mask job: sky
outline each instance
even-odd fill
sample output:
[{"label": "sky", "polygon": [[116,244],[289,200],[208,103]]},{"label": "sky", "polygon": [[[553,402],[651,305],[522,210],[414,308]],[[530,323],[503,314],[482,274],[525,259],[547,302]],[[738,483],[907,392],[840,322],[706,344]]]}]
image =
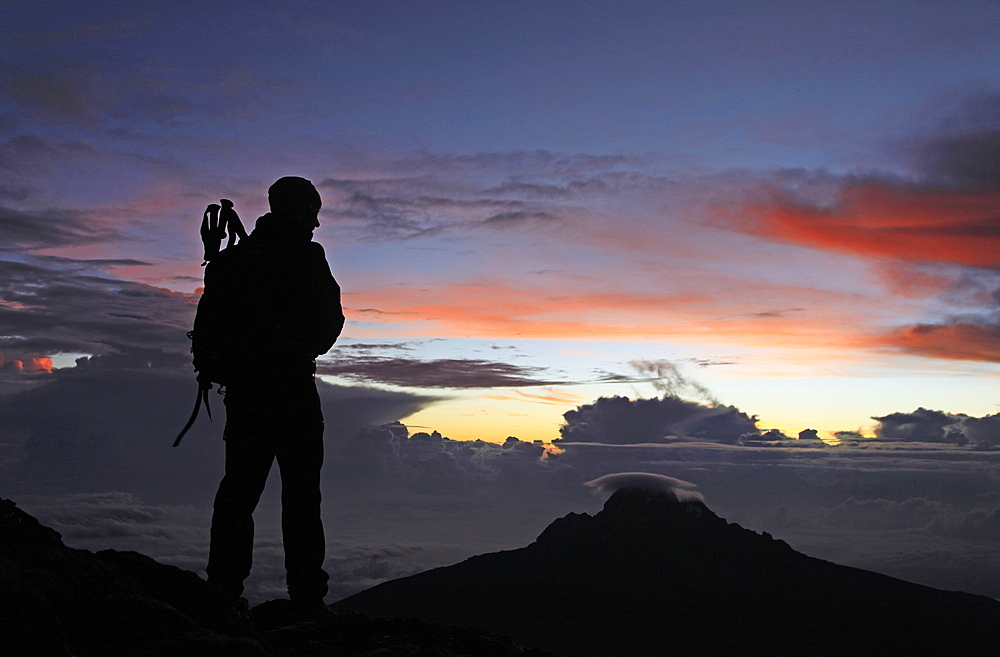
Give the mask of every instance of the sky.
[{"label": "sky", "polygon": [[[317,236],[343,289],[347,325],[338,345],[318,362],[327,423],[326,509],[337,593],[483,551],[520,546],[560,514],[601,508],[588,480],[619,472],[647,471],[692,482],[720,515],[778,535],[812,554],[931,583],[1000,597],[998,468],[1000,437],[1000,4],[991,1],[743,2],[171,2],[6,1],[0,16],[0,488],[83,547],[137,549],[198,571],[204,558],[208,511],[219,472],[221,421],[203,418],[177,451],[168,446],[195,401],[188,338],[203,278],[198,226],[206,204],[231,198],[248,228],[266,209],[266,188],[281,175],[301,175],[314,181],[324,200]],[[275,500],[263,503],[255,596],[274,593],[281,543],[265,530]]]}]

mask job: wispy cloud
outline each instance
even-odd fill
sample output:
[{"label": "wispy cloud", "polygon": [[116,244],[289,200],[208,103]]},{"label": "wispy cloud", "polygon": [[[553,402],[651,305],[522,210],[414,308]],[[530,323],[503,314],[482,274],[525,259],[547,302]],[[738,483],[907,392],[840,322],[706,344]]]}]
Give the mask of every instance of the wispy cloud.
[{"label": "wispy cloud", "polygon": [[122,239],[123,235],[116,229],[106,226],[97,225],[91,213],[78,211],[57,210],[26,212],[0,207],[0,238],[3,244],[2,249],[20,249],[33,250],[65,246],[76,246]]},{"label": "wispy cloud", "polygon": [[549,386],[558,383],[546,375],[544,368],[515,365],[508,363],[475,359],[440,359],[426,360],[411,358],[353,355],[341,358],[335,353],[332,357],[321,360],[317,370],[319,374],[331,375],[359,381],[420,388],[485,388],[531,386]]}]

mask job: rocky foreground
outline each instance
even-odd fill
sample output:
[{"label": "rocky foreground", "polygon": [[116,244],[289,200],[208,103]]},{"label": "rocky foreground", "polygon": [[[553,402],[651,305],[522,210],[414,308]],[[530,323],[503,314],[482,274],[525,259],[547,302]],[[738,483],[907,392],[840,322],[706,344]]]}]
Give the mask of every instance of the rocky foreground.
[{"label": "rocky foreground", "polygon": [[103,551],[96,553],[65,547],[60,536],[6,500],[0,500],[0,656],[86,657],[366,656],[491,657],[557,655],[561,657],[763,656],[958,655],[969,657],[1000,656],[1000,602],[980,596],[939,590],[808,557],[781,541],[725,521],[698,500],[682,501],[669,491],[621,488],[596,516],[572,513],[553,522],[532,544],[520,549],[476,556],[461,563],[378,585],[316,612],[295,611],[287,600],[272,600],[246,612],[237,601],[211,589],[200,577],[133,552]]},{"label": "rocky foreground", "polygon": [[12,501],[0,498],[0,655],[7,657],[174,657],[287,657],[437,656],[542,657],[548,653],[525,649],[511,639],[478,631],[409,620],[372,619],[355,613],[337,614],[328,611],[303,613],[290,608],[288,601],[272,600],[246,612],[237,601],[212,589],[197,574],[159,563],[139,553],[108,550],[95,553],[65,547],[59,534],[16,507]]}]

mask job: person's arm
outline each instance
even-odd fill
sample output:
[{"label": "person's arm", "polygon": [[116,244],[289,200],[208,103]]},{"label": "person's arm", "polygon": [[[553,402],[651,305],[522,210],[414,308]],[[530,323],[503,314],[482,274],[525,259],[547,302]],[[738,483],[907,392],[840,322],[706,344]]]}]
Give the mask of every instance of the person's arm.
[{"label": "person's arm", "polygon": [[341,301],[341,290],[331,271],[322,246],[317,243],[311,243],[311,260],[314,264],[312,275],[315,281],[314,292],[313,309],[316,314],[317,324],[312,329],[309,336],[310,350],[317,356],[326,353],[333,345],[341,334],[345,321]]}]

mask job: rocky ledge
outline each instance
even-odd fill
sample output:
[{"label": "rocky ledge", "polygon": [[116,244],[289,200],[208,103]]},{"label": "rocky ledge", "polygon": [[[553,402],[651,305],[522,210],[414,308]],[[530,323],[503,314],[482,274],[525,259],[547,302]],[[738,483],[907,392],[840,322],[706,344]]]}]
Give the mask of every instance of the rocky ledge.
[{"label": "rocky ledge", "polygon": [[246,611],[238,600],[214,590],[195,573],[160,563],[139,553],[106,550],[95,553],[66,547],[57,531],[41,524],[9,500],[0,500],[0,650],[5,657],[49,656],[98,657],[230,657],[309,656],[352,657],[381,655],[443,657],[475,656],[494,657],[540,657],[548,653],[525,649],[510,638],[410,619],[390,620],[372,619],[357,613],[336,614],[328,610],[300,612],[286,600],[273,600]]}]

